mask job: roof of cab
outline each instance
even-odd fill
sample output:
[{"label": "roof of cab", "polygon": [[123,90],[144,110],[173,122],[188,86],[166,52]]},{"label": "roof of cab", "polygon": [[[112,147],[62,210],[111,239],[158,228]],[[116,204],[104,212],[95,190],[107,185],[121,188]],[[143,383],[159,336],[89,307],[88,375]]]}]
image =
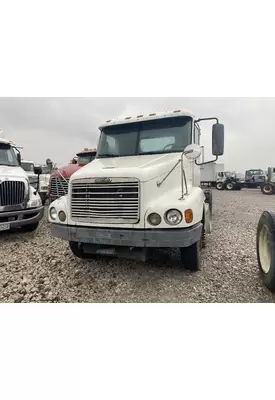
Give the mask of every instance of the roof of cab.
[{"label": "roof of cab", "polygon": [[188,116],[193,118],[195,117],[192,113],[185,110],[178,109],[178,110],[169,111],[156,113],[154,112],[147,115],[146,114],[142,114],[134,116],[130,116],[111,120],[107,120],[105,123],[100,125],[99,128],[101,130],[107,126],[118,125],[129,123],[135,123],[141,121],[147,121],[155,119],[159,119],[173,117]]},{"label": "roof of cab", "polygon": [[0,143],[9,144],[14,145],[14,143],[13,142],[2,137],[0,137]]},{"label": "roof of cab", "polygon": [[97,149],[89,149],[85,148],[84,150],[77,153],[76,155],[79,156],[84,154],[95,153],[97,152]]}]

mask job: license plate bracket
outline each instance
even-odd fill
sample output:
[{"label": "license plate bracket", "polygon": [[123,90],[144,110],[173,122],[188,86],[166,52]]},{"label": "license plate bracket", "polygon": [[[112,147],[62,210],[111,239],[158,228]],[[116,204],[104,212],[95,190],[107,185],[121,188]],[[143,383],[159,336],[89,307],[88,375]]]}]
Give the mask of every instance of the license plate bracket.
[{"label": "license plate bracket", "polygon": [[0,231],[5,231],[10,230],[10,223],[0,223]]}]

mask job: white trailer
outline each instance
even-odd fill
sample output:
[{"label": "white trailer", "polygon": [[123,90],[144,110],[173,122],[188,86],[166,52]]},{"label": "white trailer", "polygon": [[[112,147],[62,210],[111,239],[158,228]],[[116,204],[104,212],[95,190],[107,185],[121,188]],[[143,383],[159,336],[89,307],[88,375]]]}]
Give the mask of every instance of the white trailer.
[{"label": "white trailer", "polygon": [[208,164],[202,165],[200,168],[200,175],[201,185],[204,186],[215,186],[216,182],[218,178],[218,174],[224,172],[224,164],[210,163]]},{"label": "white trailer", "polygon": [[201,250],[206,244],[206,234],[211,232],[212,198],[210,190],[204,191],[200,186],[200,165],[199,160],[202,150],[200,144],[200,122],[206,120],[215,120],[212,130],[212,153],[215,161],[224,153],[224,126],[215,118],[196,119],[192,114],[182,110],[177,110],[159,114],[141,115],[115,120],[109,120],[99,127],[101,134],[96,159],[73,174],[70,179],[68,194],[51,203],[48,214],[53,236],[67,241],[74,255],[79,258],[92,258],[97,254],[139,259],[145,261],[149,251],[154,248],[179,248],[181,256],[181,265],[186,269],[194,271],[200,270]]}]

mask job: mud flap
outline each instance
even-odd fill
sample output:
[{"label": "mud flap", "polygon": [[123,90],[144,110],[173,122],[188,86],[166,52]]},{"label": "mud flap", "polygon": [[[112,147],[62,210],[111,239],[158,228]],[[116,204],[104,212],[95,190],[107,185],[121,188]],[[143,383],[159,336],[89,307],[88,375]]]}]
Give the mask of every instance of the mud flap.
[{"label": "mud flap", "polygon": [[208,203],[205,203],[204,206],[205,218],[204,225],[204,229],[206,234],[210,234],[212,231],[212,216],[210,208]]}]

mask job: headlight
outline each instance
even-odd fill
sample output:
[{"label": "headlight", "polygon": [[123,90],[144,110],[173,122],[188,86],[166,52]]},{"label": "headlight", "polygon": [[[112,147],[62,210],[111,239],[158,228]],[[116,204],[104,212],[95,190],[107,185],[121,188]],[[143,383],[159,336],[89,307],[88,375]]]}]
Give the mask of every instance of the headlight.
[{"label": "headlight", "polygon": [[55,208],[53,206],[52,209],[51,207],[49,211],[50,215],[50,216],[52,220],[56,220],[57,218],[57,212]]},{"label": "headlight", "polygon": [[64,211],[60,211],[58,214],[58,216],[61,222],[65,222],[66,220],[66,215]]},{"label": "headlight", "polygon": [[183,217],[181,212],[175,209],[174,209],[167,211],[165,216],[166,220],[169,225],[177,225],[181,222]]},{"label": "headlight", "polygon": [[155,213],[151,213],[148,217],[147,219],[149,223],[150,224],[154,226],[156,226],[160,224],[161,222],[161,216],[159,214]]}]

